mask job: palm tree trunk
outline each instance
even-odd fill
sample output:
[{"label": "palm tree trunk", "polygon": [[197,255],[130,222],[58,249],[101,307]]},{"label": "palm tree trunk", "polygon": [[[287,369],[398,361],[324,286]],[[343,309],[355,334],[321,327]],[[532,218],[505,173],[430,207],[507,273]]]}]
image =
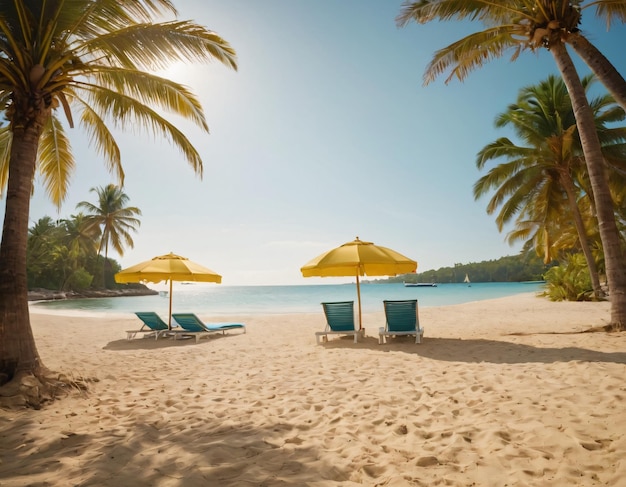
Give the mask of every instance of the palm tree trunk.
[{"label": "palm tree trunk", "polygon": [[626,82],[622,76],[608,59],[584,36],[579,33],[569,34],[566,41],[589,67],[598,79],[606,88],[620,106],[626,110]]},{"label": "palm tree trunk", "polygon": [[581,247],[586,260],[589,271],[595,298],[600,300],[604,295],[600,282],[596,263],[591,250],[584,223],[576,199],[574,186],[568,173],[560,178],[567,196],[571,211],[572,211]]},{"label": "palm tree trunk", "polygon": [[594,121],[593,113],[589,105],[579,76],[564,44],[559,42],[551,44],[550,51],[554,58],[569,92],[583,149],[596,207],[600,235],[604,252],[611,307],[611,327],[622,330],[626,329],[626,260],[620,246],[620,236],[616,225],[614,209],[608,183],[604,169],[604,163]]},{"label": "palm tree trunk", "polygon": [[107,284],[106,280],[108,261],[108,244],[109,240],[107,236],[105,247],[105,251],[103,267],[103,288],[107,290]]},{"label": "palm tree trunk", "polygon": [[10,155],[9,176],[6,195],[6,208],[0,248],[0,338],[0,385],[12,380],[20,373],[25,372],[40,375],[44,369],[37,351],[29,319],[26,260],[30,200],[35,169],[38,143],[42,127],[36,123],[14,131]]}]

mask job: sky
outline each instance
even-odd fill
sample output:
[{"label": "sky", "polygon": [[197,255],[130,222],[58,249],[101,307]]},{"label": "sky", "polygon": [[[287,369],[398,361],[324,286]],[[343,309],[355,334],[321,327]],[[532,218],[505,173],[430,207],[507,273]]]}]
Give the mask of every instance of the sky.
[{"label": "sky", "polygon": [[[349,282],[350,278],[303,278],[299,268],[320,254],[357,237],[396,250],[418,262],[418,272],[519,254],[522,243],[510,246],[495,224],[495,215],[486,214],[487,197],[474,201],[472,185],[486,172],[476,169],[476,154],[489,143],[510,133],[494,127],[495,117],[515,101],[520,89],[559,73],[549,51],[525,52],[513,63],[508,56],[488,62],[462,82],[455,79],[445,84],[446,74],[424,87],[423,74],[434,53],[472,32],[482,30],[482,25],[452,22],[398,27],[395,21],[403,0],[174,0],[180,19],[190,19],[218,33],[236,49],[239,69],[235,72],[216,61],[205,65],[174,65],[163,74],[190,87],[203,104],[210,131],[209,135],[183,120],[178,124],[201,154],[205,173],[200,179],[172,144],[139,131],[116,132],[125,172],[124,190],[131,206],[141,208],[141,226],[133,235],[134,245],[121,256],[111,253],[123,268],[173,251],[220,273],[223,285],[288,285]],[[31,227],[40,217],[67,218],[78,212],[76,205],[81,201],[98,202],[91,189],[116,182],[79,127],[69,131],[77,165],[66,201],[58,212],[37,182],[30,210]],[[621,73],[626,73],[626,29],[617,23],[608,33],[588,9],[583,15],[583,31]],[[581,77],[589,71],[584,65],[577,63]]]}]

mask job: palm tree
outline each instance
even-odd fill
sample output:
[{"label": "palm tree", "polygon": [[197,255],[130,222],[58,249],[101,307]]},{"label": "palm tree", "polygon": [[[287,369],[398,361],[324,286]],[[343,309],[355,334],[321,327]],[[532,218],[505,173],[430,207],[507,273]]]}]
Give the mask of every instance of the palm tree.
[{"label": "palm tree", "polygon": [[95,205],[87,201],[78,202],[77,208],[81,208],[86,211],[85,220],[86,230],[99,235],[99,242],[98,255],[104,250],[103,284],[107,284],[104,277],[108,260],[109,244],[120,256],[124,256],[124,247],[133,247],[134,243],[130,233],[131,230],[135,231],[141,222],[134,215],[141,215],[139,208],[126,206],[129,198],[120,187],[110,184],[104,187],[89,189],[98,195],[98,204]]},{"label": "palm tree", "polygon": [[27,263],[28,275],[32,282],[36,283],[36,287],[47,287],[56,289],[59,287],[58,276],[63,272],[59,272],[59,264],[56,257],[60,239],[62,233],[57,223],[53,221],[50,217],[47,216],[40,219],[29,229],[27,247]]},{"label": "palm tree", "polygon": [[[474,33],[436,52],[426,69],[424,77],[426,85],[450,68],[450,73],[446,82],[455,76],[462,81],[472,70],[480,67],[489,60],[503,56],[507,52],[512,52],[512,60],[516,59],[522,51],[546,48],[551,53],[570,95],[592,190],[604,253],[611,305],[611,326],[615,329],[626,329],[626,256],[622,249],[608,182],[605,174],[601,146],[596,129],[593,113],[587,101],[584,88],[563,40],[564,29],[579,25],[581,18],[580,1],[560,0],[501,0],[497,2],[489,0],[421,0],[405,2],[397,19],[399,25],[404,26],[411,21],[422,23],[438,20],[479,20],[486,26],[485,30]],[[591,3],[598,9],[613,4],[617,12],[613,14],[621,20],[619,12],[624,9],[624,1],[598,0]]]},{"label": "palm tree", "polygon": [[[505,157],[510,162],[495,167],[474,185],[474,194],[477,199],[496,188],[487,208],[489,214],[502,207],[496,221],[500,230],[518,213],[516,228],[509,234],[509,243],[519,239],[526,240],[531,232],[538,255],[543,254],[545,263],[555,260],[554,252],[563,247],[563,227],[573,220],[579,243],[588,264],[596,299],[603,295],[589,237],[579,206],[579,199],[589,197],[579,183],[584,172],[584,162],[576,129],[576,123],[569,96],[562,80],[550,75],[545,81],[522,89],[516,103],[496,118],[496,127],[512,126],[516,134],[526,145],[522,147],[514,144],[507,138],[501,138],[482,149],[478,154],[477,167],[481,170],[488,161]],[[593,99],[591,104],[598,126],[598,133],[603,136],[603,146],[609,152],[613,144],[622,148],[626,139],[624,130],[606,128],[605,124],[620,121],[624,118],[624,110],[616,108],[612,98],[607,95]],[[586,90],[593,84],[592,75],[581,80]]]},{"label": "palm tree", "polygon": [[[65,233],[63,241],[68,249],[68,253],[71,273],[68,279],[72,278],[73,274],[84,270],[90,256],[94,255],[98,252],[97,242],[100,232],[99,228],[92,229],[88,217],[81,212],[76,215],[71,215],[70,219],[61,220]],[[90,274],[92,278],[94,274]]]},{"label": "palm tree", "polygon": [[90,254],[95,254],[98,250],[96,242],[100,233],[99,227],[95,232],[91,227],[89,219],[84,213],[80,212],[79,213],[61,221],[65,231],[65,236],[64,241],[70,252],[76,260],[78,265],[81,265],[84,258]]},{"label": "palm tree", "polygon": [[0,384],[32,375],[45,381],[46,370],[37,352],[29,320],[26,275],[26,248],[30,199],[36,170],[40,173],[52,200],[58,205],[63,201],[74,163],[66,131],[58,116],[63,112],[69,127],[79,124],[85,129],[93,146],[104,158],[110,170],[124,183],[120,152],[110,129],[116,127],[144,127],[169,140],[178,148],[196,172],[202,176],[202,161],[199,154],[189,141],[164,114],[171,113],[189,119],[207,133],[208,129],[201,105],[187,87],[153,74],[174,62],[183,61],[203,62],[215,59],[236,70],[235,52],[221,37],[194,22],[177,20],[157,21],[157,16],[164,14],[177,15],[171,0],[3,0],[0,4],[0,110],[9,124],[0,128],[0,191],[6,186],[5,198],[6,206],[0,254]]}]

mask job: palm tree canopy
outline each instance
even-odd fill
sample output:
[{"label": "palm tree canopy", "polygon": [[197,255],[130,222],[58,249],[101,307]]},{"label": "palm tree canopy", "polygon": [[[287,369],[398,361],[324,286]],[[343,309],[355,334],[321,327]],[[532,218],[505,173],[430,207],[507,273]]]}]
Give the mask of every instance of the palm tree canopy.
[{"label": "palm tree canopy", "polygon": [[609,28],[612,18],[622,22],[626,21],[626,1],[600,0],[586,2],[582,0],[499,0],[497,2],[485,0],[410,0],[404,2],[396,21],[399,26],[404,26],[413,21],[422,24],[432,21],[469,20],[481,22],[486,28],[478,32],[471,34],[448,46],[437,51],[424,72],[424,85],[432,82],[440,75],[450,70],[446,83],[455,77],[461,81],[472,71],[490,60],[502,57],[507,53],[511,53],[511,60],[515,60],[523,50],[534,50],[541,47],[549,48],[555,37],[561,40],[571,33],[579,33],[583,10],[595,6],[595,14],[604,20]]},{"label": "palm tree canopy", "polygon": [[[579,34],[583,8],[595,7],[601,17],[607,20],[607,26],[614,17],[622,22],[626,19],[625,0],[591,0],[583,7],[584,0],[409,0],[404,3],[397,20],[400,27],[411,21],[422,23],[433,21],[466,20],[482,22],[486,29],[468,36],[436,52],[425,72],[424,81],[426,85],[449,69],[448,83],[455,75],[461,82],[471,71],[492,59],[502,57],[507,51],[512,53],[511,60],[515,60],[523,50],[533,50],[542,47],[549,51],[559,70],[571,99],[593,196],[605,258],[607,282],[611,295],[611,325],[617,329],[626,329],[626,258],[616,220],[614,202],[606,177],[605,162],[593,112],[587,101],[585,92],[567,48],[569,42],[591,68],[622,106],[626,108],[626,83],[605,58],[595,63],[594,49],[589,45],[583,46],[585,38]],[[567,198],[571,200],[571,190]]]},{"label": "palm tree canopy", "polygon": [[[505,163],[498,164],[474,184],[474,195],[476,199],[492,192],[487,208],[489,215],[501,208],[495,220],[500,230],[516,216],[515,227],[508,235],[509,242],[532,238],[544,248],[555,246],[562,240],[560,236],[571,222],[573,209],[566,196],[568,190],[575,192],[577,198],[588,200],[590,192],[585,164],[573,110],[566,86],[560,78],[549,76],[544,82],[521,89],[516,103],[509,105],[506,111],[496,117],[496,127],[511,126],[515,134],[522,142],[519,146],[507,138],[500,138],[484,147],[478,154],[476,164],[482,170],[488,162],[499,159],[507,159]],[[620,128],[608,128],[605,124],[623,120],[624,112],[608,94],[590,100],[604,152],[612,155],[607,157],[608,169],[614,178],[624,181],[615,168],[626,161],[624,130]],[[584,89],[589,90],[594,80],[593,75],[581,79]],[[544,251],[545,257],[554,258],[549,252]],[[597,227],[597,222],[593,222],[593,227]]]},{"label": "palm tree canopy", "polygon": [[130,233],[140,226],[140,221],[134,216],[142,214],[138,208],[126,206],[130,198],[119,187],[111,184],[104,187],[89,189],[98,195],[98,205],[85,201],[78,203],[77,208],[83,208],[87,213],[84,217],[85,221],[85,226],[83,230],[93,235],[98,233],[100,237],[100,251],[105,248],[105,258],[108,253],[109,243],[120,256],[124,256],[124,247],[128,246],[132,248],[134,243]]},{"label": "palm tree canopy", "polygon": [[[3,0],[0,4],[0,109],[9,124],[0,128],[0,193],[6,188],[11,141],[15,131],[29,124],[40,123],[44,126],[38,149],[38,168],[50,199],[59,206],[65,198],[75,162],[60,112],[70,128],[77,122],[85,130],[93,147],[104,159],[109,170],[123,183],[124,176],[119,149],[111,130],[129,127],[141,127],[169,140],[177,147],[194,170],[202,177],[202,161],[200,155],[184,134],[161,113],[169,113],[188,119],[208,133],[208,128],[200,102],[188,87],[153,74],[177,61],[203,62],[217,60],[233,70],[237,68],[235,50],[216,33],[191,21],[161,20],[164,15],[177,16],[171,0]],[[49,114],[42,120],[36,120],[26,107],[34,106]]]},{"label": "palm tree canopy", "polygon": [[98,250],[97,246],[98,236],[100,233],[99,229],[94,229],[90,221],[89,217],[82,213],[75,215],[71,215],[71,218],[62,220],[63,227],[66,233],[64,240],[71,254],[78,256],[87,255]]}]

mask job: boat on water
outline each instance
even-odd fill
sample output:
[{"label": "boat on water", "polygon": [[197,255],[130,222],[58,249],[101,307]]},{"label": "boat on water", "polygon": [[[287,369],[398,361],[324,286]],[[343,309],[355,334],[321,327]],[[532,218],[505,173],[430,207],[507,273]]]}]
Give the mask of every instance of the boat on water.
[{"label": "boat on water", "polygon": [[437,287],[437,284],[435,283],[412,283],[404,282],[404,286],[407,287]]},{"label": "boat on water", "polygon": [[471,287],[471,282],[469,278],[468,274],[466,274],[463,282],[469,285],[467,286],[470,287]]}]

